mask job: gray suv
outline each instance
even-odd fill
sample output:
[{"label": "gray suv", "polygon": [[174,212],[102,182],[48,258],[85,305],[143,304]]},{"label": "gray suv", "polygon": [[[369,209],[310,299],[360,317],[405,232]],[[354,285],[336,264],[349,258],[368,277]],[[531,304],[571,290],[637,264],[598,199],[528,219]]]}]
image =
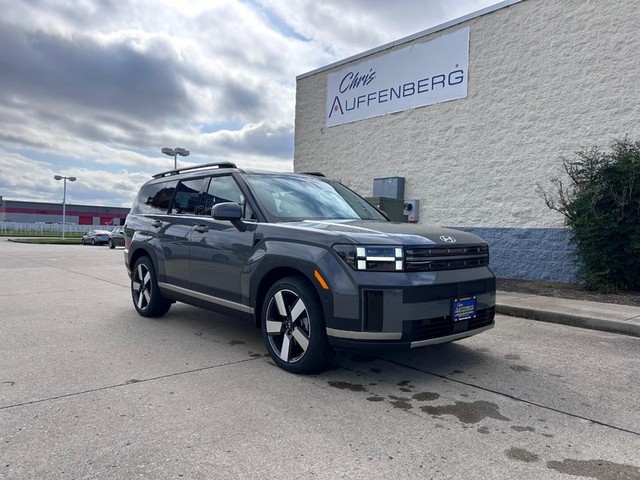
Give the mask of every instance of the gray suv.
[{"label": "gray suv", "polygon": [[334,347],[362,349],[393,347],[411,348],[453,341],[485,331],[494,325],[495,277],[490,269],[487,243],[472,234],[438,227],[390,222],[385,215],[348,188],[317,173],[302,174],[246,171],[225,162],[169,171],[156,175],[141,188],[125,224],[125,263],[130,276],[133,302],[139,314],[146,317],[163,316],[175,301],[251,318],[262,331],[266,347],[275,364],[292,373],[320,372],[330,364]]}]

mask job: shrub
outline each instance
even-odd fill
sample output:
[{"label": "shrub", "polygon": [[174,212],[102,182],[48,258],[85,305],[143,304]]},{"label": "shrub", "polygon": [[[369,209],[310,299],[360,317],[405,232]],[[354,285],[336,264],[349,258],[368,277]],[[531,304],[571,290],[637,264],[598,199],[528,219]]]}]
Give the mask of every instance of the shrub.
[{"label": "shrub", "polygon": [[622,290],[640,290],[640,142],[631,142],[627,138],[614,141],[609,152],[595,147],[577,152],[574,159],[562,158],[562,167],[568,178],[568,185],[557,177],[552,179],[552,192],[541,191],[547,206],[565,216],[565,223],[571,230],[571,240],[576,248],[576,255],[580,265],[580,273],[586,288],[608,292]]}]

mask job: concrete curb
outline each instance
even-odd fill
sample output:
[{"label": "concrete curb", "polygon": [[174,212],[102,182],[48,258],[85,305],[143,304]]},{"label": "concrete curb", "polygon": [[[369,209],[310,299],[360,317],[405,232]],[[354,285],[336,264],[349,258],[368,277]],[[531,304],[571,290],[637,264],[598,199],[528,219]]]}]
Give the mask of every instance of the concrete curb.
[{"label": "concrete curb", "polygon": [[620,334],[637,337],[640,337],[640,324],[626,321],[596,318],[535,308],[503,304],[497,301],[496,308],[496,313],[550,323],[559,324],[581,328]]}]

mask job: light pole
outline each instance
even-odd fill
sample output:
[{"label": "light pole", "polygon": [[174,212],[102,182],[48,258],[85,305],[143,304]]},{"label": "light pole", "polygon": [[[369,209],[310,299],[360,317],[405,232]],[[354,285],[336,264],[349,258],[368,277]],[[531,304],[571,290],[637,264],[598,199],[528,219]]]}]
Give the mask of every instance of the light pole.
[{"label": "light pole", "polygon": [[65,176],[58,175],[54,175],[54,180],[63,180],[63,203],[62,201],[63,209],[63,216],[62,233],[62,237],[63,241],[65,237],[66,215],[66,183],[68,179],[71,183],[77,180],[76,177],[70,176],[69,177]]},{"label": "light pole", "polygon": [[178,155],[187,157],[190,153],[189,151],[185,149],[180,147],[172,148],[165,147],[163,148],[162,148],[161,152],[169,156],[173,156],[174,158],[174,169],[177,169],[177,157]]}]

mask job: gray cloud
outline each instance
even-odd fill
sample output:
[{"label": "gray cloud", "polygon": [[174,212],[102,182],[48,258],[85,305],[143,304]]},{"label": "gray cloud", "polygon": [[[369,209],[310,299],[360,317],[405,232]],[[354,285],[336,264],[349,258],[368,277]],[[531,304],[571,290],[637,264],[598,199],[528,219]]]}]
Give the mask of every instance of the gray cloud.
[{"label": "gray cloud", "polygon": [[221,132],[211,136],[212,141],[212,149],[220,151],[221,148],[229,153],[233,152],[257,155],[260,154],[267,156],[278,158],[293,158],[293,125],[275,125],[266,123],[258,125],[250,125],[246,128],[238,132]]},{"label": "gray cloud", "polygon": [[1,96],[6,102],[7,96],[43,100],[53,108],[62,108],[65,104],[94,110],[111,109],[131,117],[152,120],[156,118],[162,119],[171,115],[186,116],[192,107],[192,101],[187,94],[183,81],[177,73],[181,70],[168,58],[160,58],[154,53],[170,46],[155,40],[154,49],[146,54],[135,50],[125,42],[101,44],[89,36],[77,34],[70,38],[41,31],[30,32],[6,23],[0,25],[0,61],[4,67],[0,71]]}]

